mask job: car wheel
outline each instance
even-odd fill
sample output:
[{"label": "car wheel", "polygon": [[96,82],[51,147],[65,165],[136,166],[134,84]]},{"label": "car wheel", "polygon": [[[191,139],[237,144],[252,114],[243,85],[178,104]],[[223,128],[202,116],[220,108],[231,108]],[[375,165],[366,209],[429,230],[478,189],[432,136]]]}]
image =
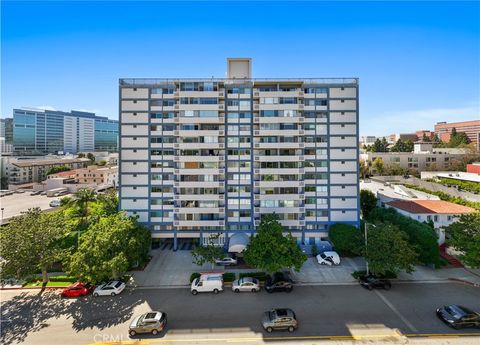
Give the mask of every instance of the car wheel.
[{"label": "car wheel", "polygon": [[288,293],[292,292],[293,288],[287,288],[285,291]]},{"label": "car wheel", "polygon": [[273,328],[271,327],[267,327],[266,330],[269,334],[270,333],[273,331]]},{"label": "car wheel", "polygon": [[129,332],[130,336],[135,336],[136,334],[137,333],[133,330],[132,330],[130,331]]},{"label": "car wheel", "polygon": [[215,289],[213,290],[214,294],[218,294],[219,290],[217,289]]},{"label": "car wheel", "polygon": [[266,289],[267,293],[273,293],[273,290],[271,289]]},{"label": "car wheel", "polygon": [[235,289],[234,291],[235,293],[239,293],[241,291],[239,289]]},{"label": "car wheel", "polygon": [[255,292],[259,291],[258,290],[254,288],[250,291]]},{"label": "car wheel", "polygon": [[98,297],[100,295],[98,293],[94,293],[93,295],[94,297]]},{"label": "car wheel", "polygon": [[456,329],[454,330],[459,330],[460,328],[460,326],[458,325],[454,325],[456,324],[452,325],[452,328]]},{"label": "car wheel", "polygon": [[371,291],[372,289],[373,291],[373,286],[369,285],[367,285],[367,289]]},{"label": "car wheel", "polygon": [[195,295],[199,292],[197,290],[193,290],[190,292],[194,295]]},{"label": "car wheel", "polygon": [[153,329],[151,333],[154,335],[157,335],[158,334],[158,330],[154,329],[154,331]]},{"label": "car wheel", "polygon": [[113,291],[111,294],[112,298],[113,297],[116,295]]},{"label": "car wheel", "polygon": [[292,326],[288,327],[288,329],[289,332],[294,332],[295,330],[296,329]]},{"label": "car wheel", "polygon": [[391,288],[391,284],[386,284],[384,288],[386,290],[390,290]]}]

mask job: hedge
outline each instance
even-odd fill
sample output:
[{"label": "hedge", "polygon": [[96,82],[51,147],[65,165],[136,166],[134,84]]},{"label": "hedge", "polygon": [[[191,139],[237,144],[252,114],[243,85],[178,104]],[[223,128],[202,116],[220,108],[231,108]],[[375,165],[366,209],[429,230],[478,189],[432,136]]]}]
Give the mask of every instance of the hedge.
[{"label": "hedge", "polygon": [[[391,272],[387,272],[383,275],[376,275],[380,278],[387,279],[393,279],[397,278],[397,275],[395,273]],[[364,270],[360,270],[362,271],[355,271],[351,274],[353,278],[358,279],[361,277],[366,275],[366,271]]]},{"label": "hedge", "polygon": [[201,275],[200,273],[196,272],[195,272],[191,274],[190,279],[190,285],[197,277],[198,279]]},{"label": "hedge", "polygon": [[263,272],[244,272],[246,273],[241,273],[239,274],[239,278],[248,277],[256,278],[260,281],[265,281],[267,277],[267,273]]},{"label": "hedge", "polygon": [[432,264],[438,267],[441,263],[438,244],[438,239],[434,230],[427,223],[422,223],[402,215],[392,208],[376,208],[371,212],[370,219],[372,222],[379,221],[385,223],[390,223],[399,226],[399,228],[407,234],[411,245],[415,247],[418,254],[420,263],[427,265]]},{"label": "hedge", "polygon": [[352,225],[338,223],[331,226],[329,233],[329,237],[336,251],[342,256],[356,256],[362,254],[363,245],[363,241],[362,234],[361,230]]}]

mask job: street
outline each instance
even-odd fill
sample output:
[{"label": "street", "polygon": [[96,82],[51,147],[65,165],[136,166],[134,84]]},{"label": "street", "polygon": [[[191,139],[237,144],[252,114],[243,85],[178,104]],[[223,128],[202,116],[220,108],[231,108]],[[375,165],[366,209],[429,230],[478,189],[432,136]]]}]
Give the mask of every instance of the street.
[{"label": "street", "polygon": [[[196,343],[259,342],[270,339],[278,341],[282,339],[310,340],[351,336],[361,339],[378,339],[430,334],[468,334],[480,336],[480,329],[453,330],[436,318],[435,309],[445,304],[460,304],[480,311],[480,288],[454,283],[397,283],[388,291],[369,291],[356,285],[320,286],[295,286],[293,293],[247,293],[235,294],[228,288],[218,295],[208,294],[191,295],[188,288],[166,289],[145,289],[127,290],[115,297],[88,297],[77,299],[61,299],[58,295],[59,291],[47,291],[42,294],[37,290],[28,291],[20,290],[1,291],[1,308],[1,344],[63,345],[68,344],[90,344],[123,341],[129,343],[128,326],[133,317],[149,310],[165,311],[168,316],[167,330],[156,337],[149,335],[134,338],[149,344],[168,342]],[[261,327],[260,320],[264,311],[280,307],[293,308],[300,323],[296,333],[281,332],[267,333]]]}]

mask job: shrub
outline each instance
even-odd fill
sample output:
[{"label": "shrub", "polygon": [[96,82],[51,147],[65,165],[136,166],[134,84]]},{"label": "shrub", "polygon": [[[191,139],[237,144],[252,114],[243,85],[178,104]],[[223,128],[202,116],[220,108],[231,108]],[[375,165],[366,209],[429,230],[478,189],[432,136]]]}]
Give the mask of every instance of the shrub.
[{"label": "shrub", "polygon": [[244,272],[246,273],[241,273],[239,274],[239,278],[248,277],[256,278],[260,281],[265,281],[267,276],[267,273],[263,272]]},{"label": "shrub", "polygon": [[[397,275],[395,273],[391,272],[387,272],[383,275],[376,275],[380,278],[389,279],[396,279],[397,277]],[[366,275],[366,271],[364,270],[360,270],[362,271],[355,271],[351,274],[354,279],[358,279],[362,276]]]},{"label": "shrub", "polygon": [[338,223],[331,226],[329,233],[329,237],[332,242],[335,249],[340,255],[345,256],[352,256],[361,255],[363,248],[363,239],[362,234],[360,230],[354,226],[346,224],[342,224]]},{"label": "shrub", "polygon": [[312,244],[311,246],[311,250],[312,256],[316,257],[318,253],[318,248],[316,244]]},{"label": "shrub", "polygon": [[192,283],[194,279],[198,278],[202,275],[200,273],[196,272],[195,272],[191,274],[190,279],[190,283]]},{"label": "shrub", "polygon": [[76,278],[69,276],[64,275],[61,275],[57,276],[53,276],[49,277],[49,281],[54,282],[76,282],[77,280]]},{"label": "shrub", "polygon": [[385,223],[390,223],[396,225],[407,234],[409,243],[415,247],[418,252],[418,259],[421,263],[426,265],[431,264],[438,266],[440,265],[440,258],[436,232],[426,223],[422,223],[402,215],[392,208],[376,208],[371,213],[371,219],[373,222],[377,221]]},{"label": "shrub", "polygon": [[223,281],[226,282],[233,282],[235,280],[236,276],[236,274],[231,272],[228,272],[223,274]]}]

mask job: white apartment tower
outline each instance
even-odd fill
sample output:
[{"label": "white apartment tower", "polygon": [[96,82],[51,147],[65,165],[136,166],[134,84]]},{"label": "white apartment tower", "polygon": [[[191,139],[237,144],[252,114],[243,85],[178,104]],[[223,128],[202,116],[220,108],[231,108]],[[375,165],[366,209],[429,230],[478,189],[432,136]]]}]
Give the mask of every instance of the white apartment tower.
[{"label": "white apartment tower", "polygon": [[300,78],[278,79],[255,79],[251,77],[251,59],[228,59],[227,77],[223,79],[119,79],[120,106],[120,207],[151,229],[153,238],[173,238],[175,248],[180,238],[199,238],[202,243],[211,234],[221,234],[219,242],[227,244],[233,236],[252,236],[262,215],[275,212],[286,229],[290,230],[300,243],[310,244],[328,237],[329,226],[338,222],[359,225],[358,140],[358,79],[306,79]]}]

